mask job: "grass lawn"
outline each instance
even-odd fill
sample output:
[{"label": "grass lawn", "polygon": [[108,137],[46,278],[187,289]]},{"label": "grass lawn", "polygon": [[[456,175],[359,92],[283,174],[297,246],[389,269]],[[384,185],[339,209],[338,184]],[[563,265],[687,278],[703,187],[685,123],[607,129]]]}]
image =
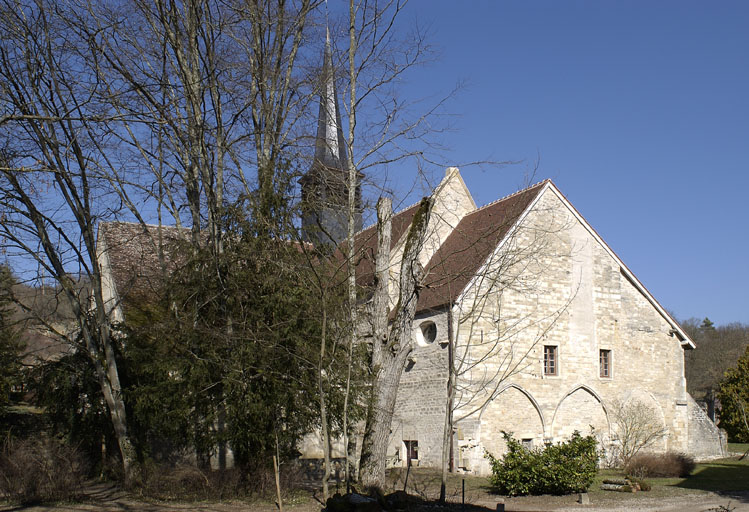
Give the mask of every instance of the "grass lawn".
[{"label": "grass lawn", "polygon": [[698,464],[693,474],[689,477],[669,485],[681,488],[714,491],[749,491],[749,457],[740,460],[736,457],[724,459]]},{"label": "grass lawn", "polygon": [[[652,486],[652,491],[636,493],[636,497],[647,498],[661,498],[676,497],[695,493],[729,491],[749,491],[749,457],[739,461],[737,457],[733,457],[697,464],[693,474],[685,478],[645,478]],[[599,490],[603,479],[622,477],[622,473],[615,470],[601,470],[598,474],[589,492],[592,501],[616,501],[618,493]]]},{"label": "grass lawn", "polygon": [[738,453],[742,454],[746,453],[749,449],[749,443],[727,443],[727,449],[729,453]]},{"label": "grass lawn", "polygon": [[[749,491],[749,456],[740,462],[737,457],[697,464],[692,475],[686,478],[646,478],[652,487],[651,491],[634,493],[622,493],[600,490],[601,482],[607,478],[622,478],[623,474],[616,470],[603,470],[599,471],[588,493],[592,503],[614,503],[626,500],[644,500],[676,498],[722,491]],[[502,500],[508,503],[542,504],[550,506],[561,506],[574,503],[578,495],[504,498],[493,493],[487,477],[453,474],[448,477],[447,495],[449,501],[457,502],[461,500],[464,479],[466,503],[485,504]],[[430,500],[439,497],[440,475],[438,470],[425,468],[413,468],[408,478],[408,492]],[[403,488],[405,481],[405,470],[390,470],[388,474],[388,492]],[[740,451],[734,447],[731,451]]]}]

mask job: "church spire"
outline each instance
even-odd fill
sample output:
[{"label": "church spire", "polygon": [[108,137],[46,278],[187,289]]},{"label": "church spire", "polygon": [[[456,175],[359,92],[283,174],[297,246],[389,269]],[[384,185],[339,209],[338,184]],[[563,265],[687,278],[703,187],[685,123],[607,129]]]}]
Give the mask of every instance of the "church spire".
[{"label": "church spire", "polygon": [[348,167],[346,144],[342,130],[335,76],[332,60],[332,53],[329,29],[326,26],[326,41],[324,53],[324,59],[321,77],[320,99],[315,154],[315,163],[330,169],[337,169],[346,171]]},{"label": "church spire", "polygon": [[[304,239],[319,245],[339,244],[345,237],[348,231],[348,177],[349,167],[347,153],[347,144],[343,134],[333,63],[330,33],[326,26],[326,40],[319,86],[320,98],[314,159],[310,169],[300,180],[302,192],[302,229]],[[356,188],[356,230],[361,229],[361,191],[359,181],[362,176],[358,173]]]}]

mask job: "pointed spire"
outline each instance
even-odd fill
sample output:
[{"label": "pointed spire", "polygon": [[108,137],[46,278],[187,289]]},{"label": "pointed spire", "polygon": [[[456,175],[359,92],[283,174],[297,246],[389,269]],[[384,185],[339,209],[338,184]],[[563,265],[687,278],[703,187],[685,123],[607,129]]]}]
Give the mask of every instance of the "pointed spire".
[{"label": "pointed spire", "polygon": [[343,134],[336,85],[335,75],[333,67],[331,43],[329,28],[326,27],[326,40],[323,67],[321,77],[320,102],[315,153],[315,164],[328,168],[344,170],[348,169],[345,140]]},{"label": "pointed spire", "polygon": [[[319,245],[337,244],[345,238],[348,232],[348,178],[349,166],[346,141],[343,135],[332,54],[330,31],[326,26],[326,39],[323,63],[320,79],[320,99],[314,161],[309,170],[300,180],[302,196],[302,230],[304,239]],[[359,181],[364,176],[357,172],[356,196],[356,230],[361,229],[361,187]]]}]

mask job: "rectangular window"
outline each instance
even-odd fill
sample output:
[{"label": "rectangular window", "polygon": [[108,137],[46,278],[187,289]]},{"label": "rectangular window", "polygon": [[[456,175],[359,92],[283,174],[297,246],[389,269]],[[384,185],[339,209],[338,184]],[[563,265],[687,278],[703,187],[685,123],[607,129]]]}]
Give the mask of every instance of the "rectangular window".
[{"label": "rectangular window", "polygon": [[532,450],[533,446],[533,440],[529,438],[524,438],[526,439],[522,439],[521,443],[523,447],[527,450]]},{"label": "rectangular window", "polygon": [[408,461],[414,460],[418,460],[418,440],[405,440],[404,442],[406,449],[406,456]]},{"label": "rectangular window", "polygon": [[557,347],[555,346],[544,346],[544,375],[548,375],[553,376],[558,374]]},{"label": "rectangular window", "polygon": [[606,349],[602,349],[599,353],[600,377],[605,378],[611,378],[611,350]]}]

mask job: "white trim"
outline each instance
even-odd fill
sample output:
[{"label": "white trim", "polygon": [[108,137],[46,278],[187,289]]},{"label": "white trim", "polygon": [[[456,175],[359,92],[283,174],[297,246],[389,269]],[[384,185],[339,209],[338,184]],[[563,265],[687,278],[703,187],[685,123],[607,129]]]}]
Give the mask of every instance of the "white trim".
[{"label": "white trim", "polygon": [[[416,329],[416,342],[419,347],[426,347],[432,345],[436,341],[438,333],[437,325],[433,319],[425,319],[419,323]],[[427,339],[423,332],[431,326],[434,326],[434,332],[435,336],[430,340]]]}]

